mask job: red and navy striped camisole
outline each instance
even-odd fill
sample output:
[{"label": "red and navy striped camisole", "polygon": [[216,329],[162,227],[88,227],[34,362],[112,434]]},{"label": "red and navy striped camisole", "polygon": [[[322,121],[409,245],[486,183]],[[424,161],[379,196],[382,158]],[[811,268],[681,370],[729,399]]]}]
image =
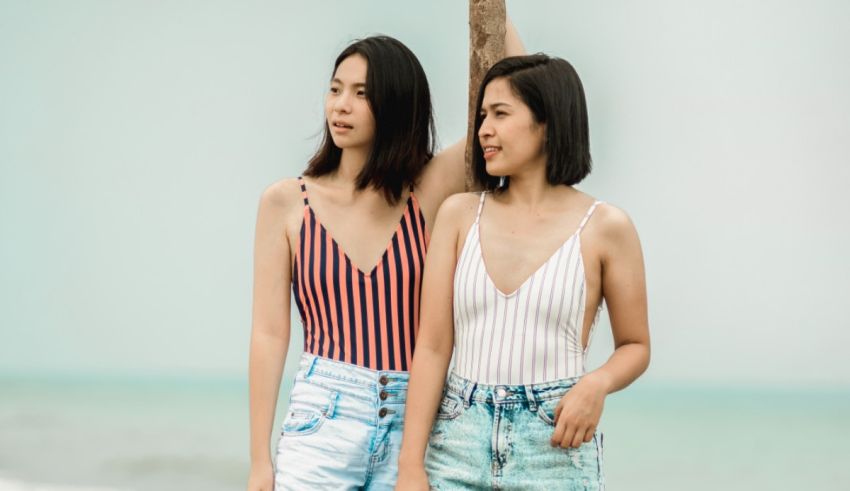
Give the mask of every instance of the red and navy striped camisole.
[{"label": "red and navy striped camisole", "polygon": [[292,279],[294,296],[304,326],[304,350],[314,355],[378,370],[408,371],[410,367],[418,325],[420,288],[428,237],[423,216],[412,189],[396,231],[377,265],[369,272],[363,272],[354,264],[318,219],[310,206],[304,181],[299,177],[304,205],[303,221],[300,231],[300,245],[296,255]]}]

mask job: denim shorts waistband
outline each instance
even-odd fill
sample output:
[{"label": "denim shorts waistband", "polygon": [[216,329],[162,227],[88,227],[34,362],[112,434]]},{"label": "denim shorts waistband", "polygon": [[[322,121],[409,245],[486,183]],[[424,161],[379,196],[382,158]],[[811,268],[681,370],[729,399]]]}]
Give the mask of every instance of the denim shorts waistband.
[{"label": "denim shorts waistband", "polygon": [[468,404],[472,402],[484,402],[496,404],[536,403],[562,397],[569,389],[579,381],[581,377],[576,377],[534,384],[520,385],[495,385],[478,383],[459,376],[452,372],[449,377],[446,384],[446,390],[459,396]]},{"label": "denim shorts waistband", "polygon": [[406,384],[409,378],[409,372],[393,371],[379,371],[360,366],[316,356],[309,353],[302,353],[298,372],[306,378],[318,375],[361,385],[373,385],[377,384],[386,385],[402,383]]}]

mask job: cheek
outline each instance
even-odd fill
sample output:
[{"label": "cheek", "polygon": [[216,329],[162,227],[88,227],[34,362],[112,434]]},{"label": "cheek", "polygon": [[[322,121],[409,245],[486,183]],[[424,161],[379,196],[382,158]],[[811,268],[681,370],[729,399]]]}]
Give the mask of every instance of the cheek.
[{"label": "cheek", "polygon": [[368,134],[370,138],[373,137],[376,129],[375,121],[373,117],[369,114],[370,115],[362,117],[361,129],[363,127],[364,133]]},{"label": "cheek", "polygon": [[370,106],[368,104],[364,104],[364,106],[362,109],[363,118],[364,122],[369,128],[374,129],[375,127],[375,119]]}]

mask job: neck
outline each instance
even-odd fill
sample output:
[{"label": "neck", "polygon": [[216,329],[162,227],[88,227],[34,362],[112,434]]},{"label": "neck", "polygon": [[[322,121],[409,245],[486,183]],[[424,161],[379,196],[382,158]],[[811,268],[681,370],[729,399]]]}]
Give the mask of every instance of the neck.
[{"label": "neck", "polygon": [[510,176],[510,184],[505,193],[507,199],[521,206],[533,209],[539,208],[543,204],[550,198],[555,187],[548,183],[546,177],[546,159],[544,158],[537,162],[522,166],[522,170]]},{"label": "neck", "polygon": [[337,178],[343,181],[354,183],[365,165],[370,152],[369,148],[358,147],[356,148],[343,148],[339,166],[335,173]]}]

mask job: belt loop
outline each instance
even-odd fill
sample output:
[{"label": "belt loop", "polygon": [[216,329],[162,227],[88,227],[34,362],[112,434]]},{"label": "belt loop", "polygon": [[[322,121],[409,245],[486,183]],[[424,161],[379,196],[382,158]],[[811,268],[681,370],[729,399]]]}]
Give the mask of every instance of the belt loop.
[{"label": "belt loop", "polygon": [[537,412],[537,408],[538,402],[536,396],[533,390],[531,385],[525,385],[524,387],[530,411]]},{"label": "belt loop", "polygon": [[339,392],[334,392],[330,399],[329,405],[326,411],[326,416],[331,420],[334,416],[336,407],[339,396]]},{"label": "belt loop", "polygon": [[473,383],[469,381],[467,381],[464,386],[462,397],[464,402],[464,406],[467,410],[471,404],[471,399],[476,387],[477,387],[477,383]]},{"label": "belt loop", "polygon": [[304,376],[305,379],[309,377],[313,371],[314,368],[319,357],[315,356],[314,355],[311,359]]}]

